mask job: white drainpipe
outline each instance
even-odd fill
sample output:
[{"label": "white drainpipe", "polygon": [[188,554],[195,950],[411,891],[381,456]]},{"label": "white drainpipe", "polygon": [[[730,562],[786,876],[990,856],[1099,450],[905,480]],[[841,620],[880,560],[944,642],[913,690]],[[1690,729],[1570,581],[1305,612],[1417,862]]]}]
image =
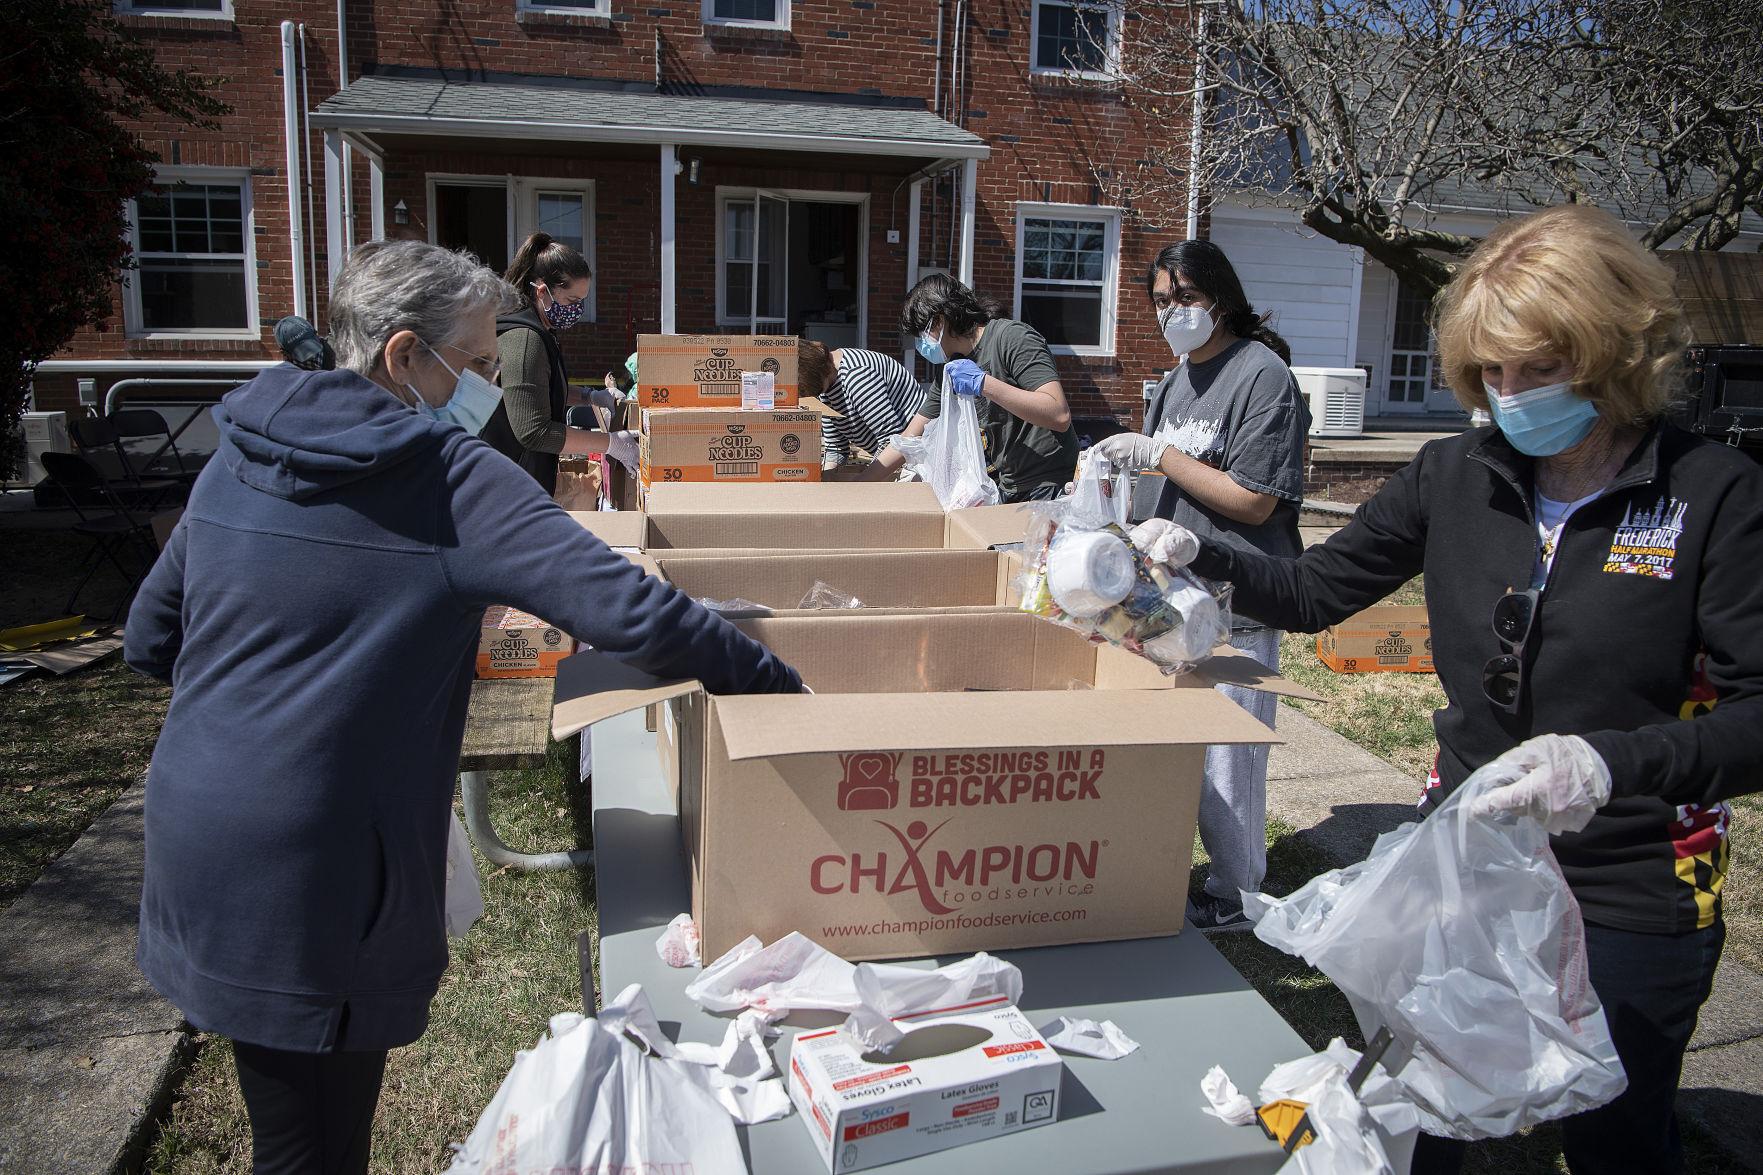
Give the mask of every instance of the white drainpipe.
[{"label": "white drainpipe", "polygon": [[283,100],[284,104],[285,171],[293,296],[293,315],[308,317],[306,290],[307,283],[303,216],[300,203],[301,124],[297,90],[296,27],[293,21],[282,21],[281,26]]}]

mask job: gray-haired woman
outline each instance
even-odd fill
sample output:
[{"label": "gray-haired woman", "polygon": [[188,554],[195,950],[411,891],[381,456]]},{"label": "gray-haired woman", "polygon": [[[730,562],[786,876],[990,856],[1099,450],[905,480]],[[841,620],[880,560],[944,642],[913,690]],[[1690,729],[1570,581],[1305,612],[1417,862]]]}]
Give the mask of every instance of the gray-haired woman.
[{"label": "gray-haired woman", "polygon": [[470,257],[412,241],[358,248],[336,283],[330,323],[341,370],[309,373],[280,365],[226,396],[217,412],[221,447],[194,487],[186,513],[136,599],[126,629],[126,658],[135,669],[174,684],[173,700],[153,758],[146,801],[146,865],[137,956],[145,976],[200,1029],[230,1037],[253,1129],[256,1172],[363,1172],[386,1051],[419,1038],[447,958],[442,901],[448,820],[482,612],[503,602],[545,617],[598,649],[660,675],[697,677],[717,692],[789,692],[801,688],[795,672],[722,620],[612,552],[547,499],[533,479],[472,435],[495,405],[495,315],[514,302],[507,284]]}]

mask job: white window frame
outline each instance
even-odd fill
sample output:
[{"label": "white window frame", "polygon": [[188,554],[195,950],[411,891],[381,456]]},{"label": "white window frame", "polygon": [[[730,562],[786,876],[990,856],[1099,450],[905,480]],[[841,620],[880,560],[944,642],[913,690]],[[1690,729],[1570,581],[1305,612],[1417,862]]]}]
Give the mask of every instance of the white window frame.
[{"label": "white window frame", "polygon": [[543,0],[516,0],[516,15],[533,14],[551,16],[572,16],[590,18],[609,19],[612,15],[611,0],[595,0],[590,4],[574,5],[570,4],[548,3]]},{"label": "white window frame", "polygon": [[[715,311],[718,328],[745,328],[750,321],[747,317],[731,318],[727,314],[724,266],[726,258],[726,202],[733,200],[755,200],[760,193],[787,198],[791,202],[854,204],[859,207],[859,268],[853,280],[858,298],[858,335],[861,346],[867,346],[869,306],[868,289],[869,266],[868,245],[870,229],[870,195],[866,193],[718,186],[715,190],[716,229],[715,234]],[[787,305],[785,323],[787,329]]]},{"label": "white window frame", "polygon": [[[241,328],[203,328],[187,330],[150,330],[144,327],[139,282],[133,275],[125,275],[123,304],[125,339],[229,340],[236,339],[260,339],[261,333],[257,286],[254,211],[251,177],[248,169],[177,166],[161,166],[154,169],[154,186],[168,186],[181,182],[205,184],[236,183],[240,186],[246,305],[246,325]],[[141,255],[138,208],[134,199],[125,204],[132,254],[138,259]]]},{"label": "white window frame", "polygon": [[580,194],[583,199],[583,255],[594,275],[584,306],[583,322],[597,323],[597,298],[600,282],[597,260],[597,216],[595,182],[591,180],[577,178],[519,177],[512,177],[511,186],[514,214],[514,223],[508,249],[511,258],[519,243],[537,229],[537,199],[542,194]]},{"label": "white window frame", "polygon": [[114,0],[113,11],[120,15],[125,15],[233,22],[235,18],[234,0],[221,0],[220,9],[212,11],[174,8],[156,4],[149,0]]},{"label": "white window frame", "polygon": [[791,12],[792,0],[774,0],[778,15],[776,20],[768,21],[718,17],[714,15],[715,0],[702,0],[701,17],[703,25],[721,28],[752,28],[788,31],[791,27]]},{"label": "white window frame", "polygon": [[[1055,345],[1049,340],[1052,354],[1089,357],[1111,357],[1115,355],[1119,289],[1121,209],[1113,206],[1021,202],[1017,204],[1014,269],[1014,317],[1021,321],[1024,272],[1025,223],[1029,219],[1089,220],[1102,222],[1104,226],[1104,269],[1101,311],[1100,344],[1092,346]],[[1072,285],[1089,286],[1089,282],[1071,281]]]},{"label": "white window frame", "polygon": [[[1029,60],[1031,75],[1112,82],[1119,80],[1124,18],[1122,0],[1031,0],[1032,8],[1030,27]],[[1043,67],[1038,64],[1039,31],[1042,9],[1047,6],[1083,9],[1105,9],[1107,14],[1107,36],[1103,49],[1108,67],[1100,71],[1058,67]]]}]

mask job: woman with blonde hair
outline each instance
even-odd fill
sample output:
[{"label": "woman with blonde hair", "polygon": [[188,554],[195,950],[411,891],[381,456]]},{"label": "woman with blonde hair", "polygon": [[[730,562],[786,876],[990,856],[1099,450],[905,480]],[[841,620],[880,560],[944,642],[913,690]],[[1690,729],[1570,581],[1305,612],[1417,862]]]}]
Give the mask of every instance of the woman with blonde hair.
[{"label": "woman with blonde hair", "polygon": [[[1420,805],[1429,811],[1476,769],[1497,761],[1515,769],[1516,781],[1483,796],[1476,816],[1523,810],[1542,819],[1584,917],[1589,971],[1629,1081],[1611,1104],[1563,1120],[1564,1151],[1573,1173],[1683,1170],[1673,1105],[1683,1058],[1725,941],[1720,898],[1728,864],[1726,799],[1763,787],[1763,469],[1730,448],[1689,435],[1665,421],[1684,343],[1671,272],[1604,211],[1566,205],[1505,223],[1489,235],[1438,299],[1436,328],[1445,371],[1461,404],[1490,412],[1494,424],[1430,443],[1330,540],[1288,560],[1201,538],[1193,570],[1235,584],[1234,607],[1271,626],[1311,633],[1350,616],[1424,572],[1437,675],[1450,703],[1433,717],[1440,752]],[[1463,1145],[1424,1138],[1414,1171],[1456,1170]]]}]

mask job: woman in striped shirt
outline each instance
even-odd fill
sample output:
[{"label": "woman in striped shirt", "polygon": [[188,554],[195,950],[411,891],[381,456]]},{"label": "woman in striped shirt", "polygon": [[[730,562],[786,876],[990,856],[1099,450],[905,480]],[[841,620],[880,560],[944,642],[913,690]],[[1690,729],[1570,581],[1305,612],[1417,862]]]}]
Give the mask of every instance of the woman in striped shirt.
[{"label": "woman in striped shirt", "polygon": [[903,365],[888,355],[857,348],[830,349],[816,341],[802,340],[799,345],[800,394],[817,398],[841,416],[822,418],[823,466],[828,471],[853,462],[856,448],[875,458],[855,475],[862,480],[885,480],[897,473],[905,458],[887,442],[899,434],[915,435],[924,427],[910,428],[928,392]]}]

